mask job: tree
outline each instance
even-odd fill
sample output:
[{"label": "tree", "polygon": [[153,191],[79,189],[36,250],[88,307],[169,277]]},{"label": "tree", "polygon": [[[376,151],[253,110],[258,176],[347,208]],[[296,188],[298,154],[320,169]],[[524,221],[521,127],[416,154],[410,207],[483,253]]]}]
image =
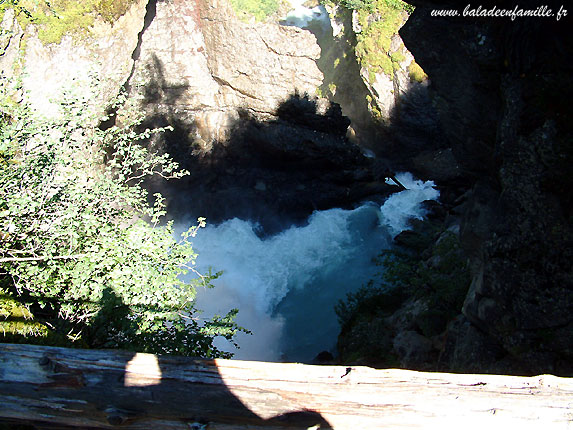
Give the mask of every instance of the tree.
[{"label": "tree", "polygon": [[[16,302],[48,329],[41,330],[49,339],[35,338],[35,341],[60,344],[70,342],[80,346],[131,349],[140,351],[211,357],[229,355],[212,346],[215,336],[223,336],[231,341],[240,328],[232,321],[238,310],[232,310],[225,316],[201,322],[194,304],[196,286],[211,287],[212,274],[200,274],[193,268],[196,255],[193,250],[191,240],[206,220],[200,219],[176,241],[172,222],[162,223],[165,212],[163,198],[156,193],[153,205],[148,204],[148,196],[142,185],[144,179],[152,175],[175,179],[186,174],[168,155],[150,152],[142,143],[153,134],[168,131],[164,129],[134,131],[142,119],[127,110],[122,116],[123,127],[99,128],[102,108],[89,103],[89,95],[81,96],[70,91],[62,98],[58,114],[50,118],[42,117],[24,102],[14,103],[12,86],[3,84],[0,105],[0,271],[4,305]],[[125,104],[125,96],[115,101],[118,106]]]}]

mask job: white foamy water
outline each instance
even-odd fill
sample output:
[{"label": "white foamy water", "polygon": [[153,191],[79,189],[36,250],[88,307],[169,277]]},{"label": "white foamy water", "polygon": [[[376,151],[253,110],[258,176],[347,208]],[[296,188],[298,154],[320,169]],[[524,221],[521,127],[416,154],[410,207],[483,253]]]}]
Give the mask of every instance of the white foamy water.
[{"label": "white foamy water", "polygon": [[[381,225],[387,227],[388,231],[393,237],[408,227],[408,222],[411,218],[422,219],[425,214],[421,207],[421,202],[427,200],[436,200],[439,196],[439,191],[434,188],[435,184],[431,181],[423,182],[424,181],[414,179],[412,175],[408,173],[402,173],[396,176],[397,180],[406,188],[406,190],[390,196],[381,207],[379,216]],[[394,184],[390,178],[387,183]]]},{"label": "white foamy water", "polygon": [[284,19],[284,24],[295,26],[301,28],[307,28],[312,21],[319,23],[323,30],[327,30],[331,25],[328,13],[322,4],[312,8],[305,7],[306,0],[288,0],[292,8]]},{"label": "white foamy water", "polygon": [[421,201],[438,198],[438,192],[432,188],[433,183],[414,180],[410,174],[398,174],[397,179],[409,189],[393,195],[381,207],[372,203],[367,203],[354,210],[332,209],[313,213],[305,226],[294,226],[271,237],[261,238],[256,234],[256,225],[244,220],[233,219],[216,226],[208,226],[200,231],[194,241],[194,246],[199,255],[197,265],[200,271],[210,266],[224,274],[213,282],[216,288],[199,292],[197,305],[206,315],[223,314],[235,307],[239,309],[238,323],[252,331],[252,336],[241,334],[237,340],[242,349],[237,351],[224,340],[218,341],[218,346],[234,352],[236,358],[243,359],[273,361],[309,361],[322,350],[333,350],[339,329],[333,306],[350,291],[354,291],[367,282],[380,269],[371,262],[373,258],[390,245],[391,237],[406,227],[408,218],[422,216]]}]

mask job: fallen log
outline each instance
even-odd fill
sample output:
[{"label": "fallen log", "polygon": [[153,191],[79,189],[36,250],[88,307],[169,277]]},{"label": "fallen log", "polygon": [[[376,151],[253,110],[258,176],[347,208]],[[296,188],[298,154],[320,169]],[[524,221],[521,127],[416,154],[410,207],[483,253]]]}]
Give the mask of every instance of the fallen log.
[{"label": "fallen log", "polygon": [[0,419],[33,423],[41,428],[61,428],[65,426],[104,429],[241,429],[332,428],[336,429],[415,428],[476,428],[558,429],[573,428],[573,380],[547,375],[532,377],[431,373],[392,369],[380,370],[362,367],[323,366],[226,360],[209,360],[135,353],[113,350],[84,350],[24,345],[0,344]]}]

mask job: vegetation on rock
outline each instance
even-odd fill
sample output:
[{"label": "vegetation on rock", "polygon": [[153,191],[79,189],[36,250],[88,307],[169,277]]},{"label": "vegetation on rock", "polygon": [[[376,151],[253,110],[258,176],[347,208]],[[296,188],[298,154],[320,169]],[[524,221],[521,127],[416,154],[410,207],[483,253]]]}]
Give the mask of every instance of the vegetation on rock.
[{"label": "vegetation on rock", "polygon": [[[142,143],[149,137],[166,129],[134,131],[142,119],[127,109],[122,116],[123,127],[99,128],[101,108],[89,104],[90,94],[78,95],[71,91],[62,98],[58,114],[48,119],[31,110],[15,88],[3,82],[0,100],[0,284],[2,295],[0,302],[1,328],[5,340],[100,348],[118,348],[150,352],[212,357],[229,356],[212,345],[216,335],[232,340],[239,327],[232,321],[237,309],[210,321],[200,319],[194,303],[196,286],[211,287],[212,274],[201,275],[193,267],[196,256],[190,241],[204,223],[204,218],[176,239],[172,222],[161,223],[165,214],[163,198],[157,193],[152,206],[141,182],[152,174],[174,179],[185,175],[167,155],[149,152]],[[115,102],[122,105],[126,102],[121,97]]]},{"label": "vegetation on rock", "polygon": [[0,4],[0,14],[10,8],[14,9],[18,20],[23,28],[32,23],[37,26],[39,39],[45,44],[59,44],[64,35],[70,34],[76,37],[84,37],[89,36],[92,27],[98,17],[111,24],[127,12],[134,0],[53,0],[49,1],[17,0],[9,0]]},{"label": "vegetation on rock", "polygon": [[[462,251],[456,234],[443,228],[442,224],[431,221],[416,221],[411,230],[401,233],[396,239],[396,248],[382,253],[377,262],[382,269],[378,279],[373,280],[338,304],[336,310],[342,329],[338,347],[343,363],[357,362],[379,367],[404,365],[392,342],[401,331],[413,331],[429,339],[443,334],[449,322],[459,315],[470,284],[470,274],[467,259]],[[436,368],[438,363],[428,363],[428,368]],[[409,368],[418,364],[408,363]]]},{"label": "vegetation on rock", "polygon": [[414,82],[423,82],[427,77],[426,73],[423,70],[414,60],[409,66],[408,69],[410,79]]},{"label": "vegetation on rock", "polygon": [[366,70],[371,82],[375,79],[375,73],[384,73],[389,76],[393,75],[395,64],[405,60],[401,50],[391,52],[391,39],[398,31],[413,10],[413,6],[401,0],[324,0],[328,3],[337,4],[355,12],[359,28],[355,50],[357,58],[362,66]]},{"label": "vegetation on rock", "polygon": [[235,13],[242,19],[247,19],[252,16],[258,21],[263,21],[278,11],[280,3],[279,0],[230,0]]}]

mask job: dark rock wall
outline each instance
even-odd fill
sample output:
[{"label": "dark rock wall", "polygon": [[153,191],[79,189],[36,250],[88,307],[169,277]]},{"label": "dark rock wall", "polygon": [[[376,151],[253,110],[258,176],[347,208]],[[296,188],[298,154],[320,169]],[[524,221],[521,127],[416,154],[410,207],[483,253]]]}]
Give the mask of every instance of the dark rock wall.
[{"label": "dark rock wall", "polygon": [[[508,18],[474,17],[441,18],[430,16],[433,9],[457,9],[461,14],[465,5],[444,1],[412,1],[416,9],[400,33],[407,47],[430,77],[432,100],[451,151],[461,169],[460,180],[471,184],[462,208],[461,244],[471,258],[472,283],[463,308],[463,315],[449,326],[441,365],[451,370],[480,370],[509,372],[573,374],[573,239],[572,176],[569,170],[573,160],[573,133],[570,101],[573,97],[572,12],[558,21],[555,17]],[[537,2],[521,1],[518,6],[523,9],[537,9]],[[496,2],[497,8],[514,9],[512,2]],[[560,9],[561,3],[549,4],[555,13]],[[503,353],[490,353],[495,347]],[[484,3],[484,8],[491,8],[493,4]]]}]

